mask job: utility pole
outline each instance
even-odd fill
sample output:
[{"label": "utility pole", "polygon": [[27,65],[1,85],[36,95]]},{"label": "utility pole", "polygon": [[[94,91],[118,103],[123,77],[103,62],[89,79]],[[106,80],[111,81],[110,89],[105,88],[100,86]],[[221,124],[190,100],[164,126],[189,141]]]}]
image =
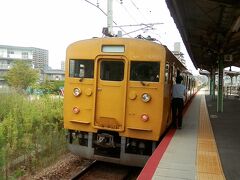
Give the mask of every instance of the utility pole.
[{"label": "utility pole", "polygon": [[113,34],[113,4],[112,0],[108,0],[107,3],[107,24],[108,32],[109,34]]}]

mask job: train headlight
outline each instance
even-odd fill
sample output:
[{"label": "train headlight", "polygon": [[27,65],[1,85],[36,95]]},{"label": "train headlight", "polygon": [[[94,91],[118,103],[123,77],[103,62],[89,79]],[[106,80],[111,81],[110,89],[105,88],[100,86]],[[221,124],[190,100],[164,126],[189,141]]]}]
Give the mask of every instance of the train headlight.
[{"label": "train headlight", "polygon": [[77,107],[73,107],[72,111],[74,114],[78,114],[80,111],[81,110]]},{"label": "train headlight", "polygon": [[80,96],[81,92],[82,91],[78,88],[74,88],[73,91],[73,93],[75,97]]},{"label": "train headlight", "polygon": [[141,98],[144,103],[145,101],[145,103],[150,101],[151,100],[151,96],[147,93],[142,94],[142,97]]},{"label": "train headlight", "polygon": [[141,119],[145,122],[149,120],[149,116],[146,114],[142,114],[141,117]]}]

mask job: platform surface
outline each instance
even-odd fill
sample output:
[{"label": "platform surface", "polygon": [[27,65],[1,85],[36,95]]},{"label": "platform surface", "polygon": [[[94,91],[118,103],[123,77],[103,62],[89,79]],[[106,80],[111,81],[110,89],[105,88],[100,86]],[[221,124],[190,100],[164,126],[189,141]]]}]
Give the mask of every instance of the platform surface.
[{"label": "platform surface", "polygon": [[[216,142],[224,173],[227,180],[240,180],[240,98],[233,96],[224,97],[224,105],[222,114],[217,112],[217,98],[213,99],[211,95],[206,95],[206,100],[207,106],[209,113],[210,119]],[[210,93],[205,93],[208,94]]]},{"label": "platform surface", "polygon": [[208,90],[200,90],[195,96],[191,104],[183,116],[183,128],[180,130],[171,129],[170,131],[159,145],[153,154],[149,159],[138,178],[139,180],[146,179],[166,180],[187,179],[219,180],[223,179],[232,180],[240,180],[240,99],[232,97],[224,98],[224,112],[220,113],[217,113],[217,100],[210,96]]}]

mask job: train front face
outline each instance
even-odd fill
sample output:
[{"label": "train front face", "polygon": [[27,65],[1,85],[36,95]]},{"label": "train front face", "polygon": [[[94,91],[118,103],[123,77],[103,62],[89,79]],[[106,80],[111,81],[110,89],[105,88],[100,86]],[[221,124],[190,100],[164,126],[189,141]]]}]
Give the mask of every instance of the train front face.
[{"label": "train front face", "polygon": [[94,39],[76,42],[69,46],[67,50],[66,67],[65,91],[64,98],[64,126],[68,131],[68,135],[69,149],[74,153],[83,157],[122,164],[137,166],[143,166],[156,147],[156,143],[159,139],[162,129],[161,124],[167,124],[162,122],[163,91],[164,73],[164,48],[157,44],[143,40],[138,40],[119,38],[103,38],[101,39]]}]

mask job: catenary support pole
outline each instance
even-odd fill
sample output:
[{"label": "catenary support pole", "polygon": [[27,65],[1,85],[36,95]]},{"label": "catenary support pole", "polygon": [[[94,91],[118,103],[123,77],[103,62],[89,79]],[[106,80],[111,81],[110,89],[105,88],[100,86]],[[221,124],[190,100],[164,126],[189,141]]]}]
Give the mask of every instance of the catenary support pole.
[{"label": "catenary support pole", "polygon": [[215,99],[215,68],[212,68],[210,74],[210,94],[212,97],[212,99]]},{"label": "catenary support pole", "polygon": [[223,112],[223,67],[224,69],[223,62],[223,55],[219,55],[221,56],[218,56],[218,90],[217,105],[217,112]]},{"label": "catenary support pole", "polygon": [[111,34],[113,34],[113,1],[112,0],[108,0],[107,3],[107,22],[108,32]]},{"label": "catenary support pole", "polygon": [[214,87],[213,76],[213,69],[211,69],[210,76],[210,86],[209,84],[210,88],[210,94],[212,97],[213,93],[213,87],[214,89],[213,85]]}]

